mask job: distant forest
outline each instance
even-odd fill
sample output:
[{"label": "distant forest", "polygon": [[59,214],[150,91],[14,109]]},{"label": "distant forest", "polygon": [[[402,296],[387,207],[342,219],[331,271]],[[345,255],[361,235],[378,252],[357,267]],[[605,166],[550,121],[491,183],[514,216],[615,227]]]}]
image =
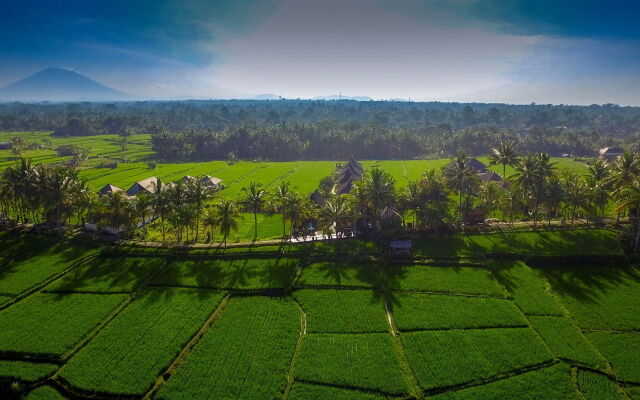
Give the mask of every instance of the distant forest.
[{"label": "distant forest", "polygon": [[546,152],[552,155],[594,156],[599,147],[618,146],[633,151],[640,151],[640,107],[622,107],[615,105],[572,106],[558,105],[517,105],[470,103],[411,102],[338,100],[334,101],[290,100],[213,100],[209,101],[172,101],[158,102],[42,104],[0,103],[0,131],[50,130],[61,136],[76,136],[106,134],[126,135],[148,133],[152,135],[153,148],[160,158],[167,160],[261,159],[266,160],[341,160],[352,155],[360,159],[394,159],[439,158],[463,151],[470,155],[486,154],[500,138],[516,138],[524,152]]}]

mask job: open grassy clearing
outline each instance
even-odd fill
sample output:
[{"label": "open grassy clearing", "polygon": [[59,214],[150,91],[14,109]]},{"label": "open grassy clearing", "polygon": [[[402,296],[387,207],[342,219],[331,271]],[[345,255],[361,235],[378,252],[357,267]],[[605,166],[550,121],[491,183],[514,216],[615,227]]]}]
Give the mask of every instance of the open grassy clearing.
[{"label": "open grassy clearing", "polygon": [[26,397],[27,400],[62,400],[67,399],[62,395],[55,389],[49,386],[41,386],[31,391]]},{"label": "open grassy clearing", "polygon": [[544,269],[544,273],[558,296],[582,329],[601,329],[640,330],[640,273],[640,266],[633,267],[598,265],[585,266],[580,267]]},{"label": "open grassy clearing", "polygon": [[297,268],[300,263],[300,259],[283,257],[275,259],[261,258],[218,259],[200,260],[190,260],[174,261],[152,280],[153,284],[168,286],[177,286],[211,288],[250,289],[275,288],[282,288],[288,286],[293,279]]},{"label": "open grassy clearing", "polygon": [[640,333],[619,333],[600,331],[602,332],[595,332],[587,333],[586,336],[606,359],[611,363],[613,370],[619,381],[636,383],[640,383]]},{"label": "open grassy clearing", "polygon": [[567,360],[591,367],[603,370],[607,368],[606,362],[603,358],[584,336],[580,331],[568,318],[562,317],[542,317],[532,316],[528,318],[533,327],[541,336],[554,355],[562,359]]},{"label": "open grassy clearing", "polygon": [[382,294],[367,290],[297,290],[293,295],[300,303],[307,316],[307,331],[311,333],[353,333],[376,332],[388,332],[389,326],[384,308]]},{"label": "open grassy clearing", "polygon": [[603,399],[616,400],[625,400],[626,398],[621,391],[615,382],[611,381],[607,376],[587,370],[580,370],[578,374],[578,385],[580,390],[586,399],[587,400],[599,400]]},{"label": "open grassy clearing", "polygon": [[504,261],[502,262],[494,262],[494,274],[499,282],[507,289],[520,309],[527,315],[553,315],[560,316],[564,314],[564,310],[559,302],[550,292],[551,289],[541,272],[532,269],[520,261]]},{"label": "open grassy clearing", "polygon": [[314,400],[321,399],[344,400],[383,400],[390,398],[380,394],[346,389],[328,386],[300,383],[295,383],[289,395],[289,400]]},{"label": "open grassy clearing", "polygon": [[73,385],[84,390],[125,394],[143,394],[155,383],[156,379],[178,354],[182,348],[197,331],[217,306],[223,297],[223,293],[205,290],[177,288],[147,289],[129,305],[61,369],[60,375]]},{"label": "open grassy clearing", "polygon": [[541,340],[532,329],[525,328],[501,328],[497,329],[428,331],[405,333],[401,335],[410,362],[421,386],[427,390],[486,380],[516,370],[550,361],[552,357]]},{"label": "open grassy clearing", "polygon": [[404,293],[393,296],[392,311],[397,326],[400,331],[407,331],[437,329],[470,328],[527,326],[527,321],[519,310],[509,300],[440,295],[416,294],[408,294]]},{"label": "open grassy clearing", "polygon": [[0,312],[0,348],[0,352],[29,353],[59,356],[69,350],[96,326],[125,299],[125,295],[114,294],[110,295],[88,294],[43,294],[39,293],[29,297],[14,305]]},{"label": "open grassy clearing", "polygon": [[408,390],[404,377],[401,371],[397,355],[390,335],[385,333],[347,335],[337,334],[309,334],[304,337],[301,344],[300,353],[295,366],[295,379],[312,383],[321,383],[342,387],[366,389],[391,394],[406,394]]},{"label": "open grassy clearing", "polygon": [[300,331],[301,314],[299,309],[290,298],[238,297],[231,300],[222,313],[222,315],[192,350],[176,372],[166,383],[156,397],[162,399],[211,399],[230,398],[237,399],[261,399],[280,398],[287,383],[287,374]]},{"label": "open grassy clearing", "polygon": [[4,240],[0,244],[1,254],[9,260],[0,266],[0,293],[7,294],[18,294],[36,285],[50,277],[67,269],[77,259],[91,255],[98,250],[94,247],[81,246],[71,242],[58,242],[49,237],[24,239],[18,237]]},{"label": "open grassy clearing", "polygon": [[493,277],[488,269],[480,267],[430,265],[416,264],[403,267],[401,278],[395,280],[391,282],[393,290],[466,294],[505,297],[506,293],[503,288]]},{"label": "open grassy clearing", "polygon": [[34,363],[19,361],[0,360],[0,379],[14,379],[27,382],[34,382],[49,376],[53,374],[58,368],[58,366],[54,364],[40,363]]},{"label": "open grassy clearing", "polygon": [[165,259],[157,257],[98,257],[87,261],[81,266],[66,274],[61,278],[46,287],[44,292],[89,292],[104,293],[133,292],[149,275],[166,263]]},{"label": "open grassy clearing", "polygon": [[521,374],[486,384],[456,391],[448,392],[432,397],[435,400],[489,400],[510,399],[537,400],[541,399],[552,400],[580,399],[573,387],[569,367],[562,362],[553,366]]}]

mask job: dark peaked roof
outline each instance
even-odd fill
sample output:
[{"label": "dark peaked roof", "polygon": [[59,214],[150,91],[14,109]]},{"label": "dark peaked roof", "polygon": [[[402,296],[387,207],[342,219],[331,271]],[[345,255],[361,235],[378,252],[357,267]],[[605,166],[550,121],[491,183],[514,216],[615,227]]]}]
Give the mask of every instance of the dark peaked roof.
[{"label": "dark peaked roof", "polygon": [[97,193],[100,195],[107,195],[118,192],[123,192],[124,190],[116,186],[111,184],[107,184]]},{"label": "dark peaked roof", "polygon": [[336,173],[337,173],[336,182],[336,194],[345,194],[350,192],[354,181],[361,179],[364,173],[364,170],[361,164],[355,160],[352,156],[348,162],[344,165],[338,165]]},{"label": "dark peaked roof", "polygon": [[473,172],[482,173],[489,172],[486,166],[476,158],[469,158],[468,163],[469,167],[475,171]]}]

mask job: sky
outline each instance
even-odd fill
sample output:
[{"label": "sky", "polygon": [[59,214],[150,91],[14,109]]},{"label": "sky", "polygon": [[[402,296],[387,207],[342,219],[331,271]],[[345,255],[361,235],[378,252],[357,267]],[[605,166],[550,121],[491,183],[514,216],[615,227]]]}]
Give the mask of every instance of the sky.
[{"label": "sky", "polygon": [[213,98],[247,98],[264,93],[290,98],[309,98],[339,94],[384,99],[409,99],[419,101],[437,101],[575,104],[603,104],[640,105],[640,1],[636,0],[269,0],[81,0],[4,0],[0,20],[0,87],[48,67],[70,68],[117,90],[152,99]]}]

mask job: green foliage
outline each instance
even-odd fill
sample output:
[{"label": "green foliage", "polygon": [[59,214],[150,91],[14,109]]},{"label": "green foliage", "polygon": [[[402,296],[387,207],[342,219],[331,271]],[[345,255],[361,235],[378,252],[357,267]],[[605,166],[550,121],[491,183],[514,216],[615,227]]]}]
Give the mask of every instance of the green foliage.
[{"label": "green foliage", "polygon": [[39,380],[51,375],[59,368],[54,364],[40,363],[34,363],[19,361],[0,360],[0,379],[10,378],[30,382]]},{"label": "green foliage", "polygon": [[51,355],[60,355],[69,350],[79,341],[94,328],[119,304],[125,299],[125,295],[73,294],[36,294],[0,312],[0,324],[3,328],[0,332],[0,351],[32,353]]},{"label": "green foliage", "polygon": [[640,333],[620,333],[601,331],[585,333],[587,337],[600,352],[610,362],[619,381],[640,383]]},{"label": "green foliage", "polygon": [[578,385],[586,400],[626,400],[626,397],[622,393],[616,384],[605,375],[586,370],[580,370],[578,374]]},{"label": "green foliage", "polygon": [[503,262],[494,262],[494,273],[497,279],[507,290],[513,297],[515,302],[522,311],[528,315],[555,315],[560,316],[564,313],[561,305],[550,292],[549,285],[540,271],[533,270],[520,261],[507,261]]},{"label": "green foliage", "polygon": [[198,330],[213,311],[223,297],[223,293],[195,289],[173,288],[171,289],[149,289],[141,294],[68,362],[60,371],[61,376],[75,386],[85,390],[123,394],[144,394],[155,382],[157,378]]},{"label": "green foliage", "polygon": [[87,292],[106,293],[131,292],[137,288],[149,274],[155,271],[165,263],[165,259],[157,257],[99,257],[86,262],[81,266],[66,274],[61,278],[45,288],[45,292]]},{"label": "green foliage", "polygon": [[[96,248],[85,247],[69,242],[63,242],[57,243],[49,238],[29,237],[7,242],[7,247],[0,251],[4,256],[15,259],[0,268],[0,293],[11,294],[17,294],[34,286],[52,276],[65,270],[76,260],[96,252]],[[1,246],[4,247],[4,241]]]},{"label": "green foliage", "polygon": [[397,326],[400,331],[407,331],[433,329],[505,327],[527,326],[527,321],[511,301],[499,299],[440,295],[416,294],[398,294],[394,299],[392,311]]},{"label": "green foliage", "polygon": [[581,267],[548,269],[544,271],[549,282],[579,326],[584,329],[605,329],[640,330],[640,295],[640,267],[608,266],[604,265],[590,266],[585,265]]},{"label": "green foliage", "polygon": [[500,328],[498,329],[463,330],[428,331],[407,333],[401,335],[410,362],[421,386],[426,390],[473,382],[477,382],[502,375],[515,370],[540,364],[548,361],[552,358],[540,338],[529,328]]},{"label": "green foliage", "polygon": [[395,281],[394,289],[406,291],[419,291],[445,293],[455,293],[472,294],[504,297],[506,294],[503,287],[494,279],[489,270],[481,267],[475,267],[457,266],[451,265],[447,266],[423,265],[418,264],[403,267],[401,277]]},{"label": "green foliage", "polygon": [[583,335],[580,331],[568,318],[562,317],[543,317],[531,316],[529,319],[535,330],[540,334],[547,345],[556,356],[564,360],[568,360],[579,363],[583,365],[603,370],[607,368],[606,362],[602,357]]},{"label": "green foliage", "polygon": [[561,363],[550,367],[528,372],[505,379],[483,385],[445,393],[432,397],[435,400],[491,400],[508,399],[537,400],[541,399],[550,400],[562,400],[573,399],[577,400],[581,398],[573,389],[569,367]]},{"label": "green foliage", "polygon": [[245,399],[262,399],[279,398],[287,383],[287,373],[300,331],[300,311],[293,301],[286,299],[259,297],[238,297],[231,300],[211,329],[195,346],[177,371],[162,388],[157,397],[161,399],[218,399],[222,398]]},{"label": "green foliage", "polygon": [[388,397],[369,392],[344,389],[335,387],[302,383],[295,383],[292,388],[289,397],[290,400],[314,400],[321,399],[344,400],[386,400]]},{"label": "green foliage", "polygon": [[153,283],[158,285],[212,288],[257,289],[264,288],[282,288],[288,286],[293,279],[297,267],[300,261],[294,258],[239,258],[235,259],[187,260],[173,262],[153,279]]},{"label": "green foliage", "polygon": [[26,400],[63,400],[66,398],[60,394],[57,390],[49,386],[42,386],[33,390],[27,395]]},{"label": "green foliage", "polygon": [[321,383],[337,386],[349,387],[373,390],[391,394],[407,394],[407,386],[401,371],[397,355],[390,334],[375,333],[373,334],[355,334],[351,335],[333,334],[309,334],[303,338],[298,359],[295,368],[295,378],[302,381]]},{"label": "green foliage", "polygon": [[380,288],[384,287],[398,278],[401,269],[396,266],[387,266],[375,263],[349,262],[326,261],[322,262],[313,262],[304,267],[303,273],[298,282],[298,286],[337,286],[341,287]]},{"label": "green foliage", "polygon": [[311,290],[297,290],[293,295],[300,303],[307,316],[307,331],[311,333],[353,333],[376,332],[388,332],[389,328],[382,299],[378,293],[366,290]]}]

